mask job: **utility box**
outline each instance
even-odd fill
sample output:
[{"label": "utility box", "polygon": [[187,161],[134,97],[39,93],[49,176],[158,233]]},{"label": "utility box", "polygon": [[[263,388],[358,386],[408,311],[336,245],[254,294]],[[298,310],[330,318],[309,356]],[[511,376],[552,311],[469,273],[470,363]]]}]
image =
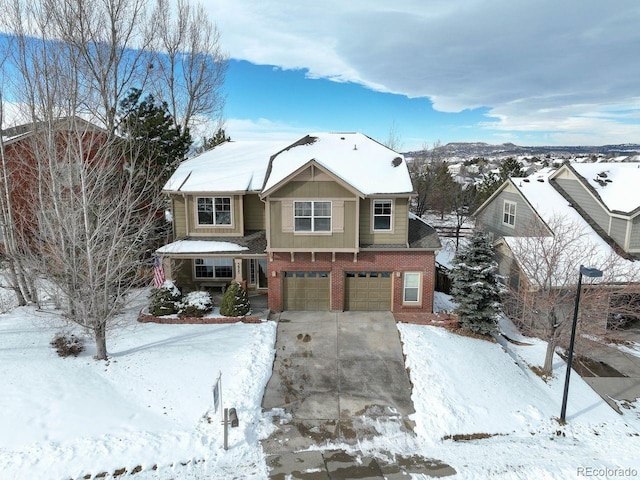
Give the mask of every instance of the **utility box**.
[{"label": "utility box", "polygon": [[230,408],[229,411],[229,420],[231,427],[237,427],[239,426],[239,422],[236,410],[235,408]]}]

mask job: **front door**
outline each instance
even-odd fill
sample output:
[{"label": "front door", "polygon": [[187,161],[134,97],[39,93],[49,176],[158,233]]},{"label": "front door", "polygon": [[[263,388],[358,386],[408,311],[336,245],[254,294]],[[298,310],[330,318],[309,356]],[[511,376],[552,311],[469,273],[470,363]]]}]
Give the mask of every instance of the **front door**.
[{"label": "front door", "polygon": [[267,258],[258,258],[256,264],[257,262],[257,268],[258,288],[264,288],[264,289],[268,288],[267,262]]}]

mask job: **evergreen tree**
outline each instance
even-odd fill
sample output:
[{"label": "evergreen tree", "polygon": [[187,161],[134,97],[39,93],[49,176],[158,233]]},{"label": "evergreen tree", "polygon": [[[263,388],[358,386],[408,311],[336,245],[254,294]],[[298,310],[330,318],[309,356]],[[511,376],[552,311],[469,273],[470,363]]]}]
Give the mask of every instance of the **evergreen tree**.
[{"label": "evergreen tree", "polygon": [[232,282],[223,295],[220,306],[220,315],[237,317],[246,315],[250,310],[250,305],[247,293],[238,282]]},{"label": "evergreen tree", "polygon": [[453,260],[454,266],[451,273],[452,281],[452,288],[451,292],[453,299],[458,305],[456,309],[460,321],[461,327],[476,333],[487,335],[497,331],[497,317],[500,305],[499,290],[496,274],[497,265],[493,258],[493,249],[487,237],[482,232],[476,231],[468,245],[460,249]]},{"label": "evergreen tree", "polygon": [[206,151],[210,150],[223,143],[231,141],[231,137],[226,135],[225,129],[218,128],[212,137],[204,137],[200,153]]},{"label": "evergreen tree", "polygon": [[499,172],[497,175],[493,172],[488,172],[483,175],[483,182],[479,185],[478,190],[480,198],[479,199],[478,205],[480,205],[492,195],[508,178],[516,177],[524,177],[525,173],[520,164],[515,158],[509,157],[502,162],[499,168]]},{"label": "evergreen tree", "polygon": [[119,114],[120,118],[119,131],[129,142],[129,149],[139,155],[145,155],[153,164],[157,173],[159,188],[161,188],[185,157],[191,145],[192,141],[188,128],[184,133],[180,127],[176,127],[173,117],[169,113],[167,102],[157,102],[151,93],[142,99],[142,90],[133,88],[125,99],[121,101]]},{"label": "evergreen tree", "polygon": [[457,192],[461,190],[461,186],[454,180],[449,171],[449,166],[446,162],[442,161],[431,165],[430,168],[432,175],[431,187],[427,195],[427,202],[431,210],[437,211],[444,219],[444,215],[450,213],[454,207],[454,198]]}]

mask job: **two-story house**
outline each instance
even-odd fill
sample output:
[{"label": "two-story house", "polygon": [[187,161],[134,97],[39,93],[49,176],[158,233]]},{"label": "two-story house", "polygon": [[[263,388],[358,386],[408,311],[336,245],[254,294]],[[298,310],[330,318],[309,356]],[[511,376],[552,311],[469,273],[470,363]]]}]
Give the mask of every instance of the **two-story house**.
[{"label": "two-story house", "polygon": [[[508,179],[475,213],[476,227],[493,236],[501,274],[506,277],[511,288],[526,288],[532,291],[539,287],[528,278],[526,265],[543,268],[543,262],[533,262],[526,256],[556,255],[550,262],[565,263],[577,280],[577,272],[580,264],[606,269],[605,280],[610,286],[640,282],[640,195],[636,192],[640,181],[640,163],[574,163],[564,165],[557,169],[544,169],[529,177]],[[545,241],[529,243],[529,251],[523,247],[522,237],[551,237],[561,233],[565,235],[575,234],[575,242],[566,241],[566,251],[556,252],[545,251]],[[550,278],[551,287],[558,287],[565,282]],[[539,251],[533,251],[532,245],[540,246]]]},{"label": "two-story house", "polygon": [[284,145],[273,142],[229,142],[181,164],[164,188],[171,200],[175,241],[158,250],[164,262],[166,274],[187,290],[223,285],[233,280],[242,282],[250,289],[267,291],[270,310],[386,310],[394,312],[433,312],[435,252],[441,247],[437,235],[430,226],[408,212],[413,190],[406,163],[402,156],[360,133],[320,133],[306,136],[292,144]]}]

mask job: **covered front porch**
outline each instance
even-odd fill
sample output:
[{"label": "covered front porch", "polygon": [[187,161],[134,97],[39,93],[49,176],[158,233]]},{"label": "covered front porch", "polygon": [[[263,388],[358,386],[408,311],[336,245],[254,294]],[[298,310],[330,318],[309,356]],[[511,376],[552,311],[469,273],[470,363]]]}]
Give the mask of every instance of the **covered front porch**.
[{"label": "covered front porch", "polygon": [[209,290],[222,293],[231,282],[238,282],[248,291],[267,292],[269,279],[267,266],[266,243],[263,232],[255,232],[255,235],[236,238],[196,239],[190,238],[178,240],[162,247],[156,251],[162,261],[165,278],[173,280],[183,293],[198,290]]}]

